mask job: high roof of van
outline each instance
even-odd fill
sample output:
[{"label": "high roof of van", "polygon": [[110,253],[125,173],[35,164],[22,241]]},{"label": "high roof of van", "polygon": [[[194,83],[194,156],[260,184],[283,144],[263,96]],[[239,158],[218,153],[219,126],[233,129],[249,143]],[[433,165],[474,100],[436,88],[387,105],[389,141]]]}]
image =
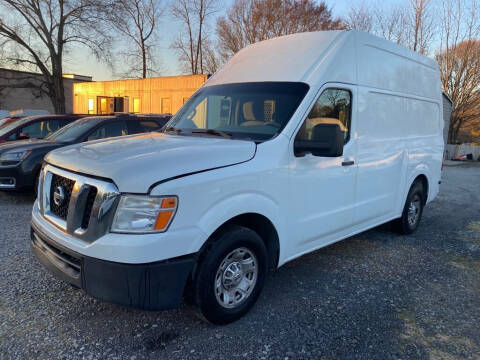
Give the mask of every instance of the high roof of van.
[{"label": "high roof of van", "polygon": [[342,31],[324,31],[299,33],[275,38],[250,45],[241,50],[207,81],[206,86],[230,83],[280,81],[305,82],[312,87],[317,87],[326,82],[342,82],[437,99],[440,97],[441,91],[437,62],[433,59],[419,54],[392,42],[361,31],[351,30]]}]

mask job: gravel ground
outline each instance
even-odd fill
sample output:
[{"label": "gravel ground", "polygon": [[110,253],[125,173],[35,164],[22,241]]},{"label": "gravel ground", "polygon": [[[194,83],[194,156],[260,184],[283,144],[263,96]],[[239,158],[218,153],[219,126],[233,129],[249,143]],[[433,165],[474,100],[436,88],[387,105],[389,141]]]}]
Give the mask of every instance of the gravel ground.
[{"label": "gravel ground", "polygon": [[445,167],[440,196],[425,209],[421,226],[414,235],[405,237],[394,234],[385,226],[374,229],[305,256],[270,273],[262,295],[251,312],[236,323],[218,328],[201,322],[187,306],[169,312],[149,312],[130,309],[96,300],[54,278],[41,267],[31,253],[28,242],[30,212],[33,200],[31,196],[0,194],[0,359],[242,359],[480,359],[480,165]]}]

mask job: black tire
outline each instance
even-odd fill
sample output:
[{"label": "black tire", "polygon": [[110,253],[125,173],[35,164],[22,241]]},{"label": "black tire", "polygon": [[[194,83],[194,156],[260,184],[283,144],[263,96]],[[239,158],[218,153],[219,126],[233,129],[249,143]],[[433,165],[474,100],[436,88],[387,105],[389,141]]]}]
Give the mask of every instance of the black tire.
[{"label": "black tire", "polygon": [[[209,322],[215,324],[226,324],[235,321],[247,313],[252,307],[258,298],[264,285],[268,262],[265,244],[257,233],[247,228],[235,225],[231,225],[223,229],[212,238],[201,255],[195,277],[191,286],[194,303],[200,316]],[[226,258],[231,254],[242,254],[242,250],[246,255],[246,261],[251,258],[253,264],[257,264],[256,282],[249,288],[249,292],[234,308],[228,308],[220,303],[226,299],[218,295],[219,291],[217,284],[221,283],[222,290],[224,288],[224,275],[228,272],[220,270],[221,265],[225,265],[227,261],[234,261],[230,258]],[[220,279],[217,274],[224,274]],[[241,270],[242,274],[248,272]],[[254,257],[249,257],[252,253]]]},{"label": "black tire", "polygon": [[[394,229],[401,234],[407,235],[413,233],[417,229],[422,217],[424,205],[425,205],[425,196],[423,187],[421,181],[417,181],[413,183],[410,189],[403,209],[402,216],[393,222]],[[413,207],[416,209],[414,211]]]}]

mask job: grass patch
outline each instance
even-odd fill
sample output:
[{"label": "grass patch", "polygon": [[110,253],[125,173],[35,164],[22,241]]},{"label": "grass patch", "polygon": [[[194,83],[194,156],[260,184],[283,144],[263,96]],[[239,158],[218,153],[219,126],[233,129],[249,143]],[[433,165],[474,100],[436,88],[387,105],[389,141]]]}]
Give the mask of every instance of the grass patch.
[{"label": "grass patch", "polygon": [[464,256],[456,255],[458,256],[454,256],[450,262],[450,265],[465,270],[476,271],[474,272],[480,271],[480,261],[476,261],[470,258]]},{"label": "grass patch", "polygon": [[410,312],[403,312],[398,314],[397,313],[397,318],[403,321],[404,326],[404,330],[400,337],[407,342],[405,345],[413,345],[417,350],[419,344],[431,359],[451,360],[464,359],[464,353],[473,354],[478,353],[480,350],[471,339],[464,337],[447,335],[438,333],[432,336],[426,336],[424,330],[418,323],[414,313]]},{"label": "grass patch", "polygon": [[480,246],[480,221],[473,221],[467,226],[468,230],[472,233],[473,236],[469,239],[469,241],[475,244]]}]

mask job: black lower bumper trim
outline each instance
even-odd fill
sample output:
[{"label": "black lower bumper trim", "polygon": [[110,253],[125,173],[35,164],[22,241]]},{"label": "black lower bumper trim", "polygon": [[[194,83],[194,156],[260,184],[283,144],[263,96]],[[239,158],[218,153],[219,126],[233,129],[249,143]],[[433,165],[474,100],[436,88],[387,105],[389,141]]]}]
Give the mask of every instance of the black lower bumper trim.
[{"label": "black lower bumper trim", "polygon": [[142,264],[127,264],[102,260],[85,256],[65,248],[49,239],[38,229],[32,225],[31,238],[31,245],[36,256],[41,263],[56,276],[63,280],[83,289],[92,296],[110,302],[147,310],[164,310],[176,308],[180,305],[185,285],[196,261],[194,255],[185,256],[165,261]]}]

